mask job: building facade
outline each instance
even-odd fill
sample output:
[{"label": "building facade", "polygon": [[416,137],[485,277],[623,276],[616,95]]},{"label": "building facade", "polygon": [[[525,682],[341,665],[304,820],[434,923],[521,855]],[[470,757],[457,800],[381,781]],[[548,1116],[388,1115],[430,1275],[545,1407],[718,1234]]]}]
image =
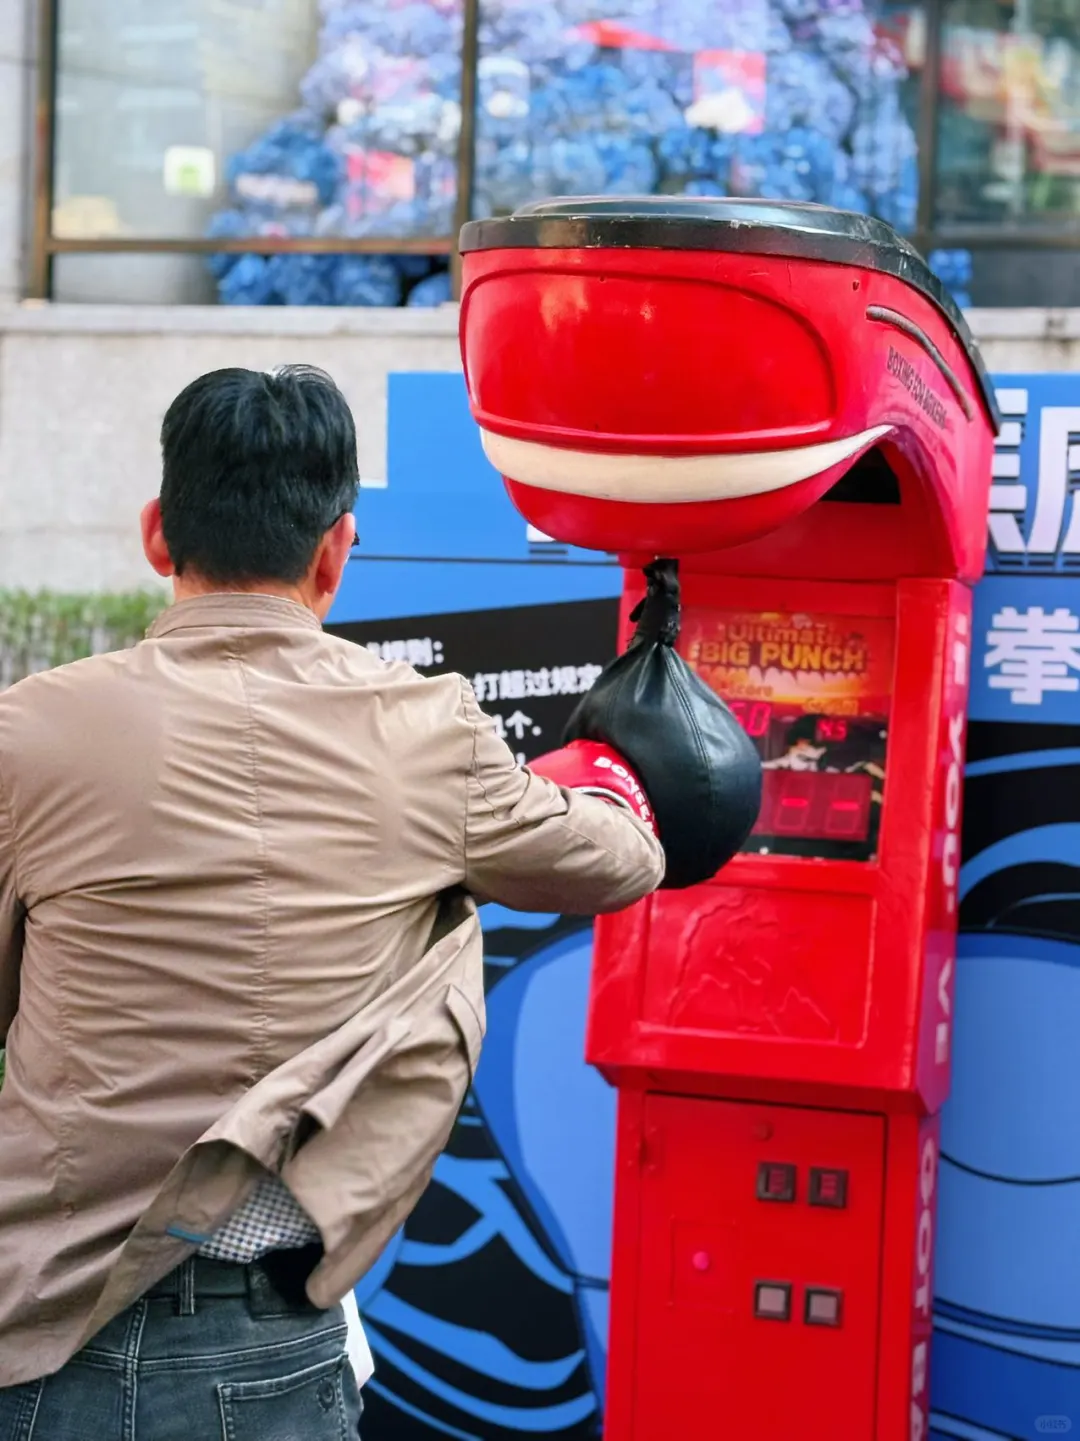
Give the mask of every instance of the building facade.
[{"label": "building facade", "polygon": [[450,267],[458,223],[552,193],[735,193],[815,201],[875,213],[915,240],[966,311],[993,373],[1075,369],[1080,341],[1080,118],[1080,0],[738,0],[563,1],[555,6],[531,0],[0,0],[0,588],[113,592],[144,583],[134,516],[157,482],[157,424],[168,401],[192,375],[213,366],[317,362],[336,375],[356,408],[365,480],[385,481],[386,379],[391,372],[452,370],[459,366]]}]

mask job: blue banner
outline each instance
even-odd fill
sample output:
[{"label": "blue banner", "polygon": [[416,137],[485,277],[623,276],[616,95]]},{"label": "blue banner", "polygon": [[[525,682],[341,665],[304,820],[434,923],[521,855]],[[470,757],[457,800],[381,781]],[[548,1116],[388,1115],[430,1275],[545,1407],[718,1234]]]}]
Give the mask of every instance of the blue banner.
[{"label": "blue banner", "polygon": [[1080,898],[1080,376],[1060,375],[1000,376],[996,386],[1004,423],[995,451],[986,579],[976,588],[952,1092],[943,1114],[932,1387],[934,1436],[941,1441],[1025,1441],[1080,1430],[1080,1247],[1073,1245],[1080,1197]]}]

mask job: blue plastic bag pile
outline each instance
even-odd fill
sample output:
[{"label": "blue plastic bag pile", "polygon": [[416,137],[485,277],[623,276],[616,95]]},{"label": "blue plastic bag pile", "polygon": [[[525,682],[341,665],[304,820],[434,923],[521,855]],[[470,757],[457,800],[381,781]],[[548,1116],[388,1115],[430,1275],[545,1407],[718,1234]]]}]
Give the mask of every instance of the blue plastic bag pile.
[{"label": "blue plastic bag pile", "polygon": [[971,288],[973,278],[973,258],[971,252],[966,250],[950,250],[940,249],[932,251],[927,258],[931,269],[942,283],[951,293],[956,304],[964,310],[972,305]]},{"label": "blue plastic bag pile", "polygon": [[450,300],[451,288],[446,259],[393,253],[393,239],[451,235],[456,195],[456,162],[460,121],[461,0],[320,0],[319,55],[301,84],[300,108],[228,161],[226,174],[231,204],[211,221],[209,237],[387,237],[387,255],[343,254],[214,255],[211,262],[223,303],[252,305],[436,306]]},{"label": "blue plastic bag pile", "polygon": [[593,0],[566,0],[558,6],[491,0],[482,9],[476,213],[501,214],[541,194],[646,192],[747,195],[821,203],[877,215],[903,231],[914,225],[918,182],[915,134],[903,104],[908,73],[898,44],[877,30],[861,0],[624,0],[613,23],[610,8]]},{"label": "blue plastic bag pile", "polygon": [[[899,45],[876,26],[860,0],[524,0],[482,0],[474,214],[503,214],[539,196],[558,194],[723,193],[818,202],[877,215],[903,231],[914,226],[918,183],[915,136],[904,103],[908,74]],[[452,235],[460,113],[461,0],[322,0],[319,56],[302,83],[301,108],[231,160],[227,171],[232,206],[215,217],[210,235],[386,237],[390,253],[395,238]],[[213,261],[222,300],[232,304],[433,305],[450,297],[445,261],[387,255],[216,256]]]}]

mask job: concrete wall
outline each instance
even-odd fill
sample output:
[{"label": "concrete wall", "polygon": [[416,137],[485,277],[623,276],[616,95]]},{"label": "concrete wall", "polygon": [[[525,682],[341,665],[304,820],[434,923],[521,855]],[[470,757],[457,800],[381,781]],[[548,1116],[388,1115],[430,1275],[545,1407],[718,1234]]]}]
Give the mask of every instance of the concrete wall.
[{"label": "concrete wall", "polygon": [[233,311],[180,308],[23,307],[0,311],[0,587],[50,588],[69,591],[130,588],[152,582],[139,548],[136,517],[143,502],[157,492],[159,473],[158,431],[164,409],[187,382],[204,371],[231,365],[265,368],[288,362],[309,362],[326,368],[346,392],[358,424],[361,475],[377,483],[385,482],[386,376],[393,371],[458,369],[456,308],[440,312]]},{"label": "concrete wall", "polygon": [[[158,430],[165,407],[188,381],[201,372],[230,364],[264,368],[290,361],[307,361],[329,369],[347,394],[358,422],[361,475],[377,484],[386,481],[386,378],[392,371],[457,370],[457,310],[344,312],[314,311],[25,305],[0,308],[0,586],[72,591],[128,588],[152,583],[138,546],[137,515],[141,504],[156,492],[159,473]],[[991,372],[1080,369],[1080,311],[1015,311],[976,311],[970,315]]]},{"label": "concrete wall", "polygon": [[968,312],[966,318],[980,344],[985,362],[991,373],[1027,373],[1073,371],[1080,370],[1080,309],[1016,309],[977,309]]}]

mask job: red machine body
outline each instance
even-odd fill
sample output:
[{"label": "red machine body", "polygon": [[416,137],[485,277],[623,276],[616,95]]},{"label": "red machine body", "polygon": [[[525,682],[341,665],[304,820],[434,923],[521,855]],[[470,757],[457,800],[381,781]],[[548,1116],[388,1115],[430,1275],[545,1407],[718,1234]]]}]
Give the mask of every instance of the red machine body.
[{"label": "red machine body", "polygon": [[559,539],[621,552],[628,567],[621,628],[644,588],[637,566],[660,553],[680,558],[684,613],[680,650],[756,738],[766,772],[762,816],[744,851],[706,886],[666,892],[597,925],[587,1055],[619,1089],[615,1238],[606,1427],[608,1441],[711,1441],[720,1434],[771,1441],[915,1441],[926,1436],[938,1115],[948,1087],[964,733],[970,647],[970,585],[982,572],[995,410],[971,337],[914,252],[878,223],[808,207],[627,201],[557,202],[466,230],[462,322],[467,384],[487,450],[527,519]]}]

